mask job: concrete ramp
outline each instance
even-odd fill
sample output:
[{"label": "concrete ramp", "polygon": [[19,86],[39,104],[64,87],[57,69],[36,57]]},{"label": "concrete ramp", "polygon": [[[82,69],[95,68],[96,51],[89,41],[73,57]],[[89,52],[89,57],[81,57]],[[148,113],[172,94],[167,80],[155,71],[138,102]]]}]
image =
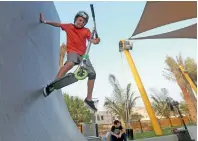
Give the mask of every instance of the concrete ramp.
[{"label": "concrete ramp", "polygon": [[87,141],[79,131],[71,118],[63,98],[61,91],[56,91],[46,98],[42,95],[42,90],[45,85],[54,79],[58,70],[60,29],[39,23],[39,16],[40,12],[44,13],[46,19],[50,20],[59,21],[59,18],[55,8],[53,2],[0,2],[0,18],[1,16],[0,25],[0,141]]}]

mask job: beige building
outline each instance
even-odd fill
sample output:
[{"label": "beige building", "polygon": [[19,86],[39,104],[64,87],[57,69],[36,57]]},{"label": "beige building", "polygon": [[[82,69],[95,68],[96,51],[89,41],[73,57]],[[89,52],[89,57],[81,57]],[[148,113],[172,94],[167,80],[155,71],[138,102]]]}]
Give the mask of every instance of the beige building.
[{"label": "beige building", "polygon": [[96,123],[101,124],[113,124],[113,122],[115,119],[119,119],[117,117],[112,115],[110,112],[106,111],[98,111],[96,114]]},{"label": "beige building", "polygon": [[[113,115],[109,112],[106,110],[102,111],[98,111],[96,114],[96,123],[101,124],[113,124],[113,122],[115,119],[119,119],[119,117]],[[142,120],[149,120],[149,117],[145,108],[143,107],[135,107],[133,110],[134,112],[142,115],[143,116]]]},{"label": "beige building", "polygon": [[142,120],[150,120],[150,119],[146,110],[144,107],[134,107],[133,110],[134,113],[137,113],[143,116],[144,117],[140,119]]}]

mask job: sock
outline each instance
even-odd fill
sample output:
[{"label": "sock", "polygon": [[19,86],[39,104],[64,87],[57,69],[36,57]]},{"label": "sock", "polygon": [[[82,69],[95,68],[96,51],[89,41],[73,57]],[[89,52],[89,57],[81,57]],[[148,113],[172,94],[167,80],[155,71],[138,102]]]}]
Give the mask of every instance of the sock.
[{"label": "sock", "polygon": [[85,99],[88,101],[93,101],[87,98]]}]

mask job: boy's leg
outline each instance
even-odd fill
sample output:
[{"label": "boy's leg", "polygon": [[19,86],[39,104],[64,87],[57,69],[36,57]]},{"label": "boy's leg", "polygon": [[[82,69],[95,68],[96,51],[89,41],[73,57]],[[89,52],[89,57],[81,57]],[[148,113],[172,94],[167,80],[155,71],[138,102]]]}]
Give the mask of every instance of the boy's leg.
[{"label": "boy's leg", "polygon": [[74,53],[70,53],[68,54],[67,55],[67,60],[63,67],[61,67],[55,79],[56,80],[62,78],[69,70],[73,68],[73,66],[80,63],[79,56],[78,54]]},{"label": "boy's leg", "polygon": [[[67,60],[63,67],[61,67],[55,79],[56,80],[62,78],[65,74],[66,73],[71,69],[72,69],[74,65],[79,63],[80,59],[79,61],[78,54],[74,53],[70,53],[68,54],[67,55]],[[45,87],[44,90],[44,95],[46,96],[50,94],[51,92],[49,89],[51,88]]]},{"label": "boy's leg", "polygon": [[65,74],[66,73],[71,69],[73,68],[74,64],[73,62],[66,62],[63,67],[61,67],[55,79],[56,80],[57,80],[63,77]]},{"label": "boy's leg", "polygon": [[87,87],[88,85],[87,96],[87,100],[91,101],[92,99],[92,95],[95,81],[95,79],[89,79],[88,77]]},{"label": "boy's leg", "polygon": [[90,60],[88,58],[87,63],[88,76],[87,89],[87,96],[85,100],[86,104],[88,104],[90,107],[91,108],[95,111],[97,111],[96,107],[95,106],[93,101],[92,100],[92,95],[95,81],[96,77],[96,74],[94,69],[92,65]]},{"label": "boy's leg", "polygon": [[112,135],[110,137],[110,141],[118,141],[118,138]]},{"label": "boy's leg", "polygon": [[127,137],[126,133],[123,133],[121,137],[122,141],[127,141]]}]

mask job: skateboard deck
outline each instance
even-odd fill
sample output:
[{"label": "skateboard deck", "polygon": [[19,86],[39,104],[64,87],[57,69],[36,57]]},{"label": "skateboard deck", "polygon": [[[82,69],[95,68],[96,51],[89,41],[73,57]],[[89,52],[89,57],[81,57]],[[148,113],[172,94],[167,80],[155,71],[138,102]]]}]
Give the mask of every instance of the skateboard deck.
[{"label": "skateboard deck", "polygon": [[69,85],[78,81],[75,77],[73,73],[69,73],[67,74],[63,77],[51,83],[48,87],[54,87],[54,89],[60,89],[64,87]]},{"label": "skateboard deck", "polygon": [[[59,79],[54,81],[51,83],[45,88],[44,87],[43,95],[46,97],[50,95],[54,90],[60,89],[64,87],[69,85],[78,81],[78,79],[76,79],[73,73],[69,73],[67,74],[63,77]],[[47,88],[47,94],[45,91]]]}]

